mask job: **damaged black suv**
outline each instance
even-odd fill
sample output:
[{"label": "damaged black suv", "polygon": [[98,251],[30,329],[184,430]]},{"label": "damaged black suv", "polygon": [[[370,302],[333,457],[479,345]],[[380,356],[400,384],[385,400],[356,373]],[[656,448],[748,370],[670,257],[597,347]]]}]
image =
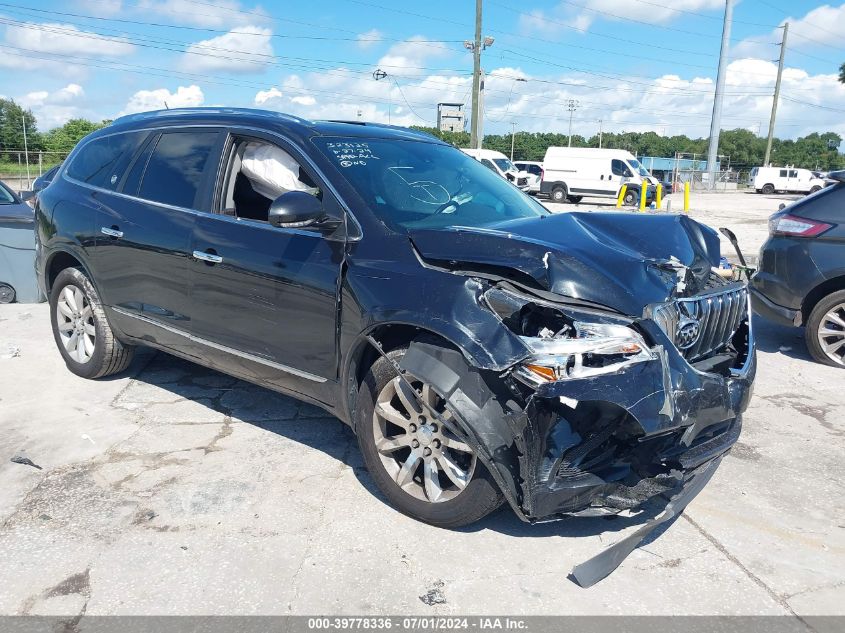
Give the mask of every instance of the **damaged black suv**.
[{"label": "damaged black suv", "polygon": [[194,109],[132,115],[90,135],[79,144],[37,202],[38,269],[41,286],[49,298],[54,339],[70,371],[92,379],[125,370],[136,346],[150,346],[321,406],[353,427],[372,477],[387,498],[402,512],[438,526],[455,527],[477,521],[506,500],[521,519],[532,522],[569,515],[599,515],[631,510],[657,494],[673,495],[715,463],[736,441],[756,370],[745,283],[723,281],[711,270],[720,262],[717,234],[684,216],[602,213],[554,213],[460,151],[425,134],[382,125],[308,121],[271,112],[224,109]]}]

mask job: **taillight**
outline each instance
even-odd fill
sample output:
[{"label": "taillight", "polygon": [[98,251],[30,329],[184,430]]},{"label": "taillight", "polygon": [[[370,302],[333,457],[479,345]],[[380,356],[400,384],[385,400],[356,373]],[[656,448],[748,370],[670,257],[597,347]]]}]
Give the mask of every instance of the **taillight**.
[{"label": "taillight", "polygon": [[540,180],[543,181],[544,177],[544,169],[541,168],[540,173]]},{"label": "taillight", "polygon": [[817,236],[832,228],[833,225],[796,216],[786,215],[776,217],[772,217],[769,221],[769,232],[773,235],[787,235],[805,237],[812,237]]}]

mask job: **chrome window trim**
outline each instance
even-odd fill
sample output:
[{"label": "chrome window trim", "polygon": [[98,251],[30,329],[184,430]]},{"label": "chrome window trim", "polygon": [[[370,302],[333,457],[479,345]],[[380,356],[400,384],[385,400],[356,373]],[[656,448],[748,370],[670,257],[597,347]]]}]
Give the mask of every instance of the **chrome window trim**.
[{"label": "chrome window trim", "polygon": [[[276,131],[244,125],[198,124],[162,126],[153,126],[117,131],[97,136],[76,147],[68,159],[76,159],[77,155],[91,142],[112,136],[132,132],[165,132],[169,130],[174,130],[195,128],[218,129],[224,131],[236,130],[260,133],[276,137],[289,145],[298,149],[311,169],[313,169],[326,184],[329,190],[355,225],[357,232],[353,237],[347,229],[347,241],[357,242],[363,238],[363,228],[329,178],[298,145],[282,134]],[[227,217],[223,214],[182,207],[154,201],[91,185],[75,179],[67,175],[67,168],[74,161],[66,160],[61,169],[61,177],[69,182],[88,189],[113,195],[130,200],[138,201],[167,209],[187,212],[204,216]],[[301,231],[306,234],[321,235],[312,231]]]},{"label": "chrome window trim", "polygon": [[150,317],[131,312],[122,308],[110,306],[111,310],[125,316],[145,322],[205,346],[260,364],[318,383],[324,383],[329,379],[285,365],[233,348],[228,347],[189,333],[182,330],[160,322]]}]

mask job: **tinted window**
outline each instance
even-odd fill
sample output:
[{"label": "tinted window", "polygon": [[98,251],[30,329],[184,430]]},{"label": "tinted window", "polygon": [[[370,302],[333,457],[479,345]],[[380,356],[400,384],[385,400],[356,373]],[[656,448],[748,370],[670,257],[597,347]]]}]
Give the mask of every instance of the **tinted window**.
[{"label": "tinted window", "polygon": [[86,144],[74,158],[67,171],[69,177],[81,181],[90,185],[112,190],[116,188],[133,153],[140,143],[145,134],[138,132],[133,133],[118,134],[96,139]]},{"label": "tinted window", "polygon": [[787,170],[780,170],[779,173],[779,177],[785,178],[786,176],[787,178]]},{"label": "tinted window", "polygon": [[137,196],[139,187],[150,156],[156,144],[154,137],[150,141],[130,166],[126,179],[121,189],[122,192],[133,196]]},{"label": "tinted window", "polygon": [[790,178],[794,178],[798,176],[798,172],[795,170],[790,170],[789,172],[789,176]]},{"label": "tinted window", "polygon": [[627,165],[622,161],[617,159],[613,159],[611,165],[611,170],[613,175],[620,176],[632,176],[631,172]]},{"label": "tinted window", "polygon": [[204,171],[218,136],[218,132],[175,132],[162,135],[150,157],[138,195],[142,198],[179,207],[193,208],[195,200]]},{"label": "tinted window", "polygon": [[483,165],[492,171],[498,174],[499,173],[492,161],[488,159],[482,159],[481,162]]}]

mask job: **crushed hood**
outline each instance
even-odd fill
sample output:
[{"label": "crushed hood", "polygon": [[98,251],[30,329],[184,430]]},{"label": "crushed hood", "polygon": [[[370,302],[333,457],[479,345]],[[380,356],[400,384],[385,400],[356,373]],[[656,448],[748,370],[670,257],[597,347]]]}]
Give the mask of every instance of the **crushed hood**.
[{"label": "crushed hood", "polygon": [[719,265],[720,247],[718,236],[714,230],[684,216],[573,212],[504,222],[481,228],[461,228],[411,230],[409,237],[422,257],[461,271],[496,272],[519,282],[528,276],[543,289],[557,294],[607,306],[630,316],[641,316],[646,305],[664,301],[679,294],[688,294],[704,286],[713,266]]}]

